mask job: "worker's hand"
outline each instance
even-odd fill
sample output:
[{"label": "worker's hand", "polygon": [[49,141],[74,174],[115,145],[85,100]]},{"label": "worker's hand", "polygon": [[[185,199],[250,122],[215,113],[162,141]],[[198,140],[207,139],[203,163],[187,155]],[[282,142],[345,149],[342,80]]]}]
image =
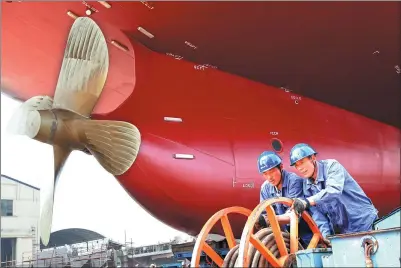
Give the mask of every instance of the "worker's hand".
[{"label": "worker's hand", "polygon": [[324,245],[325,245],[330,248],[331,248],[331,244],[329,239],[328,241],[328,239],[324,237],[322,242],[321,240],[319,243],[319,245],[323,246]]},{"label": "worker's hand", "polygon": [[332,246],[330,242],[327,238],[323,238],[323,242],[329,247],[331,247]]},{"label": "worker's hand", "polygon": [[301,215],[307,208],[307,203],[306,201],[299,198],[295,198],[293,203],[291,207],[298,215]]}]

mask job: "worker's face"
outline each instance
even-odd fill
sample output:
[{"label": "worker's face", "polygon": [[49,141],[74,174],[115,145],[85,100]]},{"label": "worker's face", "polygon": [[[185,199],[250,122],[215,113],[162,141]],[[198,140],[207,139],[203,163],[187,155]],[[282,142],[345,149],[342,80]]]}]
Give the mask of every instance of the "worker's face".
[{"label": "worker's face", "polygon": [[[271,185],[275,186],[279,185],[279,184],[281,180],[281,174],[282,176],[280,169],[277,167],[274,168],[269,170],[263,173],[263,175],[264,179],[268,181]],[[280,167],[282,168],[282,164]]]},{"label": "worker's face", "polygon": [[314,173],[315,168],[314,163],[315,159],[316,159],[314,155],[309,158],[310,157],[306,157],[302,159],[301,159],[295,163],[294,167],[300,172],[303,177],[308,178],[312,177],[312,176]]}]

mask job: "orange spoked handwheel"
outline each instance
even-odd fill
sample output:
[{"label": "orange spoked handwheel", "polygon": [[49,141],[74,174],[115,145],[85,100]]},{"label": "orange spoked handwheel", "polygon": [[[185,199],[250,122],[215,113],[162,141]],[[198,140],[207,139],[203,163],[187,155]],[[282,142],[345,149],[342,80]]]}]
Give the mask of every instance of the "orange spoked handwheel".
[{"label": "orange spoked handwheel", "polygon": [[209,246],[206,242],[207,237],[209,233],[215,224],[220,220],[224,231],[228,246],[229,246],[230,250],[237,246],[234,235],[228,218],[228,214],[232,213],[241,214],[247,216],[251,215],[251,210],[241,207],[230,207],[221,210],[214,214],[206,223],[203,227],[197,238],[193,251],[191,263],[191,267],[200,267],[200,258],[202,251],[209,257],[213,260],[214,263],[222,268],[224,260],[215,252],[213,248]]},{"label": "orange spoked handwheel", "polygon": [[[293,213],[290,214],[290,233],[282,232],[272,205],[277,203],[281,203],[290,207],[293,202],[291,199],[282,197],[268,199],[258,205],[249,216],[242,234],[238,252],[238,256],[235,267],[254,267],[255,265],[259,267],[288,267],[295,262],[295,254],[299,249],[303,249],[298,240],[298,217]],[[303,212],[302,217],[308,225],[312,232],[313,236],[307,248],[316,248],[320,242],[323,242],[323,238],[317,226],[311,217],[307,212]],[[253,232],[255,223],[264,210],[266,210],[270,227],[261,230],[255,234]],[[320,243],[325,247],[324,243]]]}]

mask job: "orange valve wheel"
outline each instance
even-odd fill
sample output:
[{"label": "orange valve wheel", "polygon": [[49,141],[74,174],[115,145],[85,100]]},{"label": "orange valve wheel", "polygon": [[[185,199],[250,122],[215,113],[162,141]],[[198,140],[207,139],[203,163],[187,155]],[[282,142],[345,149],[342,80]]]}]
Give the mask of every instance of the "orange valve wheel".
[{"label": "orange valve wheel", "polygon": [[215,224],[219,221],[221,221],[225,236],[230,250],[236,247],[238,248],[228,217],[228,214],[232,213],[241,214],[247,216],[251,215],[251,210],[241,207],[231,207],[223,209],[214,214],[206,223],[199,234],[194,247],[191,263],[191,267],[200,267],[200,259],[202,251],[209,257],[213,260],[214,263],[222,268],[224,260],[215,252],[215,250],[206,243],[206,239],[209,233]]},{"label": "orange valve wheel", "polygon": [[[238,258],[235,264],[236,267],[289,267],[296,261],[295,254],[299,249],[303,249],[298,240],[298,218],[294,212],[289,213],[290,221],[290,233],[282,232],[276,215],[272,206],[273,204],[280,203],[291,207],[293,202],[290,198],[279,197],[268,199],[261,203],[253,210],[246,223],[242,234],[238,252]],[[311,217],[307,212],[303,212],[302,217],[308,225],[312,232],[313,236],[307,248],[316,248],[320,242],[323,242],[323,238],[317,226]],[[253,234],[254,225],[264,210],[266,210],[270,227],[261,230],[255,234]],[[321,244],[325,247],[324,243]]]}]

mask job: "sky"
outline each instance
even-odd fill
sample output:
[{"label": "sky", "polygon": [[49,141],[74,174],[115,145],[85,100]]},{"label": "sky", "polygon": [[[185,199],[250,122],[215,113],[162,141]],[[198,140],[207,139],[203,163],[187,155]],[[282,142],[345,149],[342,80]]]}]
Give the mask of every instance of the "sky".
[{"label": "sky", "polygon": [[[115,178],[101,167],[94,157],[75,150],[68,159],[64,167],[57,185],[55,195],[52,232],[67,228],[82,228],[91,230],[123,243],[126,237],[128,242],[132,240],[135,245],[146,245],[154,243],[171,241],[176,235],[188,239],[187,235],[172,228],[157,220],[143,209],[129,196]],[[53,170],[52,151],[52,146],[31,139],[25,136],[18,136],[10,135],[6,130],[9,119],[21,103],[1,94],[1,173],[16,179],[40,188],[44,178],[51,178]]]}]

